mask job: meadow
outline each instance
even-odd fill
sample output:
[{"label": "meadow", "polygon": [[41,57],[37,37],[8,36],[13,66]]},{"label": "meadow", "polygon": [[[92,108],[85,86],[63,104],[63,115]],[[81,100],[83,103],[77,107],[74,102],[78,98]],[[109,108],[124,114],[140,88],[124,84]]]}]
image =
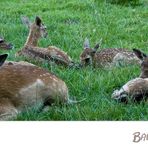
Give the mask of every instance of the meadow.
[{"label": "meadow", "polygon": [[[141,49],[147,53],[148,47],[148,0],[141,0],[139,4],[135,5],[125,5],[127,6],[112,4],[103,0],[0,0],[0,35],[4,36],[6,40],[13,43],[15,45],[13,50],[5,51],[0,50],[0,53],[9,53],[9,60],[19,61],[22,60],[29,60],[22,57],[15,57],[15,53],[22,48],[26,40],[28,33],[28,29],[21,22],[21,16],[28,16],[33,22],[35,17],[36,16],[40,16],[48,29],[48,35],[47,39],[41,39],[38,46],[45,47],[52,45],[56,46],[67,52],[75,61],[79,62],[79,56],[83,49],[83,42],[86,37],[90,39],[90,43],[92,47],[102,38],[101,48],[112,48],[116,47],[132,49],[133,48],[137,48]],[[41,64],[33,60],[31,62],[47,69],[58,76],[65,81],[69,89],[70,97],[72,99],[80,100],[85,99],[83,102],[72,105],[67,105],[51,106],[47,112],[40,112],[40,113],[33,109],[29,110],[19,115],[16,120],[47,120],[51,121],[56,120],[77,121],[88,120],[99,121],[106,120],[110,121],[125,120],[148,120],[148,105],[146,102],[125,104],[117,102],[111,99],[111,95],[114,90],[119,88],[129,80],[138,77],[140,73],[140,67],[137,65],[132,65],[124,67],[115,67],[111,69],[93,69],[92,67],[88,67],[81,69],[72,69],[66,68],[45,62]]]}]

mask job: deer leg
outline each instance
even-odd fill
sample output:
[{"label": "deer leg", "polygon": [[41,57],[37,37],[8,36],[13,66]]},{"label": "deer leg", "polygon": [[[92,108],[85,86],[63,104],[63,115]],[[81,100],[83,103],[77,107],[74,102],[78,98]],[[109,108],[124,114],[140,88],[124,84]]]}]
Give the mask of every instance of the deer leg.
[{"label": "deer leg", "polygon": [[0,103],[0,120],[3,121],[9,120],[15,118],[17,116],[18,112],[18,110],[10,103]]}]

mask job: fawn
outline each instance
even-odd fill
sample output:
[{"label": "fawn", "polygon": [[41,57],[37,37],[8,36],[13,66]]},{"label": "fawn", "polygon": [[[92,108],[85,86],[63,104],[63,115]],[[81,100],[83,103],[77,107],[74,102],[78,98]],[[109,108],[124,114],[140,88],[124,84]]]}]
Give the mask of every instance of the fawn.
[{"label": "fawn", "polygon": [[89,40],[86,38],[84,42],[84,49],[81,54],[80,57],[80,61],[82,65],[82,66],[93,65],[95,67],[105,67],[113,65],[134,63],[139,63],[140,61],[135,55],[133,52],[126,50],[128,49],[118,48],[111,48],[103,49],[99,51],[96,50],[99,48],[99,43],[95,45],[95,47],[94,48],[90,48]]},{"label": "fawn", "polygon": [[0,55],[0,79],[1,77],[0,84],[0,120],[7,120],[15,118],[17,114],[23,111],[27,108],[32,107],[49,105],[52,103],[71,103],[76,102],[69,99],[68,89],[67,86],[64,81],[63,81],[53,74],[50,73],[46,70],[36,66],[35,65],[21,62],[10,62],[4,63],[8,55],[6,54],[2,54],[4,55]]},{"label": "fawn", "polygon": [[128,102],[128,97],[130,97],[134,99],[134,101],[141,101],[144,97],[148,97],[148,56],[139,50],[137,49],[133,49],[133,51],[137,57],[141,60],[141,73],[139,78],[136,78],[127,82],[120,90],[115,90],[112,95],[112,98],[116,100],[119,100],[125,102],[125,101]]},{"label": "fawn", "polygon": [[25,56],[42,61],[46,60],[49,61],[53,61],[57,64],[60,64],[66,66],[73,66],[74,62],[71,59],[65,52],[58,48],[54,46],[50,46],[47,48],[38,47],[38,40],[42,37],[47,37],[47,27],[43,24],[41,19],[37,16],[34,23],[31,23],[27,17],[22,17],[22,22],[26,25],[27,25],[30,30],[29,33],[27,40],[22,50],[18,51],[16,55],[21,55]]},{"label": "fawn", "polygon": [[0,39],[0,49],[2,49],[9,50],[13,48],[13,45],[11,43],[7,43],[1,36]]}]

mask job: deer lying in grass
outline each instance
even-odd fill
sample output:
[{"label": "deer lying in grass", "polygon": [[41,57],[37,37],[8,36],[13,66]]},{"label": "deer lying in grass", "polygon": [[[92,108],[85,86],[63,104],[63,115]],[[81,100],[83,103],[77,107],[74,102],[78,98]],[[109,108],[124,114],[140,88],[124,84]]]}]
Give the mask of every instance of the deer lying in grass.
[{"label": "deer lying in grass", "polygon": [[16,55],[29,57],[40,61],[45,61],[45,60],[49,61],[53,61],[57,64],[60,64],[66,66],[73,66],[74,62],[71,59],[65,52],[58,48],[54,46],[50,46],[47,48],[38,47],[38,40],[42,37],[47,37],[47,32],[45,24],[44,26],[40,18],[38,17],[35,18],[35,22],[33,23],[31,23],[27,17],[22,17],[22,20],[25,25],[27,25],[30,30],[29,33],[29,35],[26,42],[24,46]]},{"label": "deer lying in grass", "polygon": [[64,81],[63,81],[54,75],[43,69],[32,64],[21,63],[17,62],[11,63],[8,62],[4,64],[5,61],[8,55],[6,54],[2,54],[4,55],[0,55],[0,79],[1,77],[0,84],[0,120],[8,120],[13,118],[17,116],[17,114],[23,111],[27,108],[31,107],[48,105],[52,103],[77,103],[77,101],[73,101],[69,99],[68,90],[68,89]]},{"label": "deer lying in grass", "polygon": [[120,90],[115,90],[112,95],[112,98],[116,100],[121,100],[119,101],[126,102],[124,101],[128,102],[128,98],[132,98],[135,101],[141,101],[144,97],[148,97],[148,56],[140,51],[141,50],[133,49],[134,52],[141,61],[141,73],[140,78],[136,78],[127,82]]},{"label": "deer lying in grass", "polygon": [[11,43],[7,43],[1,36],[0,39],[0,49],[2,49],[9,50],[13,48],[13,45]]},{"label": "deer lying in grass", "polygon": [[93,48],[90,48],[89,40],[87,39],[85,39],[84,44],[84,49],[80,56],[80,61],[82,65],[82,66],[93,65],[95,67],[107,67],[109,66],[123,64],[138,63],[140,62],[138,58],[137,58],[133,52],[126,50],[128,49],[117,48],[113,48],[103,49],[99,51],[96,50],[99,48],[99,44],[95,44],[97,45]]}]

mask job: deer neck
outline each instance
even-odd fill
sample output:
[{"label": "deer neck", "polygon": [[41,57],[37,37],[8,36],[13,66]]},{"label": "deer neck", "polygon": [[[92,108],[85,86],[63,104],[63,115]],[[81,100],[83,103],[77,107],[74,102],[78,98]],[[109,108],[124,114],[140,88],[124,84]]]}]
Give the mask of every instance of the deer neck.
[{"label": "deer neck", "polygon": [[40,37],[37,33],[36,34],[34,30],[30,30],[29,35],[25,44],[25,46],[37,46],[38,45],[38,41]]}]

